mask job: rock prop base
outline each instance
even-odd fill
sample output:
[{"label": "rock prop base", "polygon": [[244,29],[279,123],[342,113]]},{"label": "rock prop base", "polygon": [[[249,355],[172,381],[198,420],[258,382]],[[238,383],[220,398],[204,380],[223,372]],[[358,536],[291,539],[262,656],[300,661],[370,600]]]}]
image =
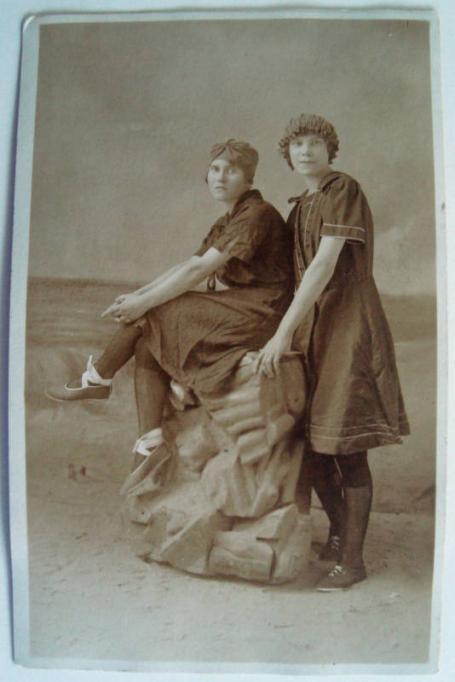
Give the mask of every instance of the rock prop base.
[{"label": "rock prop base", "polygon": [[309,558],[311,539],[310,517],[300,513],[295,503],[295,490],[303,452],[302,440],[291,438],[296,419],[302,414],[305,398],[305,382],[301,361],[295,356],[289,356],[282,362],[280,374],[273,378],[259,377],[253,370],[255,354],[248,354],[237,369],[228,393],[198,396],[200,404],[183,409],[184,405],[173,400],[175,410],[165,424],[166,443],[158,447],[130,474],[122,489],[125,496],[125,518],[128,523],[128,531],[136,554],[149,561],[165,562],[182,570],[201,575],[223,575],[270,583],[279,583],[291,580],[304,570]]}]

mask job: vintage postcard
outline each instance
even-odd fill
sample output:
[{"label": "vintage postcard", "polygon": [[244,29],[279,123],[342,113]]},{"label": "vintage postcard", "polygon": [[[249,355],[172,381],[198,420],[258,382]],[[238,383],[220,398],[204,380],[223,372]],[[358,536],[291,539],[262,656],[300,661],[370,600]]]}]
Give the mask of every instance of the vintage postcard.
[{"label": "vintage postcard", "polygon": [[445,367],[442,183],[437,20],[431,12],[342,11],[267,10],[31,15],[24,24],[14,228],[11,335],[11,516],[16,662],[32,667],[164,671],[312,674],[339,672],[423,673],[437,670],[444,493],[444,389],[436,374]]}]

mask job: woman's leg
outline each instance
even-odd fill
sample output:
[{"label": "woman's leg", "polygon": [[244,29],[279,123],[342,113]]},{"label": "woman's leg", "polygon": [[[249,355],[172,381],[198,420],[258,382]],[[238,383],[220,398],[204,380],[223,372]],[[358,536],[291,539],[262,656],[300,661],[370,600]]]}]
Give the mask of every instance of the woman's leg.
[{"label": "woman's leg", "polygon": [[141,434],[161,426],[165,401],[169,388],[170,378],[166,372],[162,369],[148,349],[144,337],[137,341],[135,348],[135,393],[138,418],[139,430]]},{"label": "woman's leg", "polygon": [[111,391],[112,377],[133,356],[136,343],[143,333],[142,327],[134,325],[121,325],[108,343],[99,359],[93,365],[90,356],[86,371],[76,379],[67,383],[64,387],[48,387],[46,393],[50,398],[60,401],[66,401],[86,399],[104,399],[109,397]]},{"label": "woman's leg", "polygon": [[330,523],[328,538],[327,542],[320,552],[319,558],[323,560],[338,561],[340,549],[344,511],[343,491],[341,484],[341,477],[334,456],[309,451],[304,455],[303,466],[303,478],[307,480],[307,485],[311,485],[316,492]]},{"label": "woman's leg", "polygon": [[345,507],[342,537],[342,552],[340,565],[336,566],[318,585],[319,591],[330,591],[343,589],[366,578],[366,574],[363,559],[363,549],[370,513],[372,500],[373,484],[366,451],[339,456],[335,460],[341,472]]},{"label": "woman's leg", "polygon": [[111,379],[121,367],[123,367],[134,354],[136,343],[142,335],[142,327],[134,325],[121,325],[111,338],[100,357],[94,364],[95,369],[103,379]]},{"label": "woman's leg", "polygon": [[[163,414],[166,398],[169,388],[170,378],[157,362],[148,348],[145,340],[142,336],[136,343],[135,348],[135,393],[140,437],[161,428]],[[140,454],[135,453],[133,469],[144,459]]]},{"label": "woman's leg", "polygon": [[351,567],[363,567],[363,547],[369,520],[372,500],[373,486],[371,473],[368,463],[366,451],[337,457],[337,463],[342,473],[343,486],[345,502],[345,524],[343,532],[342,564]]}]

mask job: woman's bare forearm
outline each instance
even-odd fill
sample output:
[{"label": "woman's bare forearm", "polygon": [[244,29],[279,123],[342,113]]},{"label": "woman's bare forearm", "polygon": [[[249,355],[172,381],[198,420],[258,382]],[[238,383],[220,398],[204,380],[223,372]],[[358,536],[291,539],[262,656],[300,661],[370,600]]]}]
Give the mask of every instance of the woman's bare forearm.
[{"label": "woman's bare forearm", "polygon": [[305,317],[310,311],[321,295],[333,275],[333,266],[313,261],[305,273],[296,292],[293,300],[282,320],[277,332],[287,336],[292,336]]},{"label": "woman's bare forearm", "polygon": [[151,282],[138,289],[134,292],[135,294],[142,295],[148,292],[154,287],[159,284],[161,284],[165,281],[177,271],[185,265],[185,263],[180,263],[177,265],[172,267],[168,270],[159,276]]},{"label": "woman's bare forearm", "polygon": [[345,241],[334,237],[323,236],[315,257],[306,271],[295,294],[293,301],[281,322],[277,333],[288,338],[292,336],[300,324],[318,300],[332,277],[341,251]]},{"label": "woman's bare forearm", "polygon": [[142,294],[144,301],[147,305],[148,309],[162,304],[187,292],[192,289],[205,279],[208,275],[206,269],[201,266],[195,256],[167,273],[166,277],[162,277],[159,282],[154,282],[150,288]]}]

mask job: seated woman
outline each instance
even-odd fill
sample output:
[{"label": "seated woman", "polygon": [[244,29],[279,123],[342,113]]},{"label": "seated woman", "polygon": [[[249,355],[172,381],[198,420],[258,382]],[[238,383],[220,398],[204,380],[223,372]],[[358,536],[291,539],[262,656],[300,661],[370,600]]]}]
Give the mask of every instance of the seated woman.
[{"label": "seated woman", "polygon": [[[195,254],[141,289],[118,297],[103,315],[110,315],[121,324],[119,329],[98,359],[93,364],[91,356],[82,377],[61,387],[48,389],[47,395],[53,399],[66,401],[110,397],[113,376],[134,354],[136,358],[136,398],[138,409],[140,436],[135,445],[136,463],[146,457],[163,442],[162,429],[163,410],[171,378],[200,394],[209,393],[227,386],[236,367],[248,352],[260,349],[274,333],[291,300],[293,289],[292,243],[282,217],[252,186],[258,159],[258,153],[246,142],[231,139],[211,149],[206,181],[211,195],[228,211],[217,220]],[[210,285],[207,292],[191,291],[207,277]],[[216,279],[225,287],[216,291]]]}]

